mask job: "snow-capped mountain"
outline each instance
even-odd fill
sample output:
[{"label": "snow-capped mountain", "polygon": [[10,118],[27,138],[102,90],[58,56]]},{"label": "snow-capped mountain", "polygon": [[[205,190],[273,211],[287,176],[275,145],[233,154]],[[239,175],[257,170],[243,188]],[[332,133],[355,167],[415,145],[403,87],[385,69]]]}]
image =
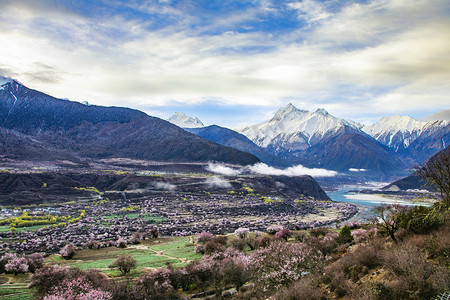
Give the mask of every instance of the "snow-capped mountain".
[{"label": "snow-capped mountain", "polygon": [[195,118],[188,116],[185,114],[181,112],[177,112],[172,116],[167,120],[167,121],[178,126],[182,128],[199,128],[204,127],[204,125],[196,116]]},{"label": "snow-capped mountain", "polygon": [[361,130],[362,126],[357,123],[330,115],[325,109],[319,109],[313,112],[297,109],[293,104],[280,109],[271,120],[237,130],[270,153],[294,163],[300,163],[309,167],[321,167],[347,173],[350,169],[363,169],[367,171],[364,175],[373,175],[385,179],[397,172],[402,172],[404,165],[392,150],[378,142],[368,134]]},{"label": "snow-capped mountain", "polygon": [[0,76],[0,90],[3,90],[6,86],[9,83],[13,81],[13,79],[6,77]]},{"label": "snow-capped mountain", "polygon": [[376,123],[372,125],[364,127],[363,130],[369,134],[382,144],[387,146],[404,157],[408,158],[412,164],[420,164],[437,152],[443,149],[450,144],[450,125],[449,121],[440,120],[427,122],[416,120],[408,116],[401,116],[397,115],[392,117],[385,117]]},{"label": "snow-capped mountain", "polygon": [[382,118],[380,121],[371,125],[363,127],[363,131],[367,133],[383,144],[393,149],[397,152],[400,148],[406,149],[413,141],[419,137],[422,132],[424,127],[428,123],[416,120],[408,116],[395,115]]},{"label": "snow-capped mountain", "polygon": [[348,128],[359,132],[361,126],[353,122],[332,116],[324,109],[318,109],[314,112],[298,109],[291,103],[285,107],[278,110],[272,119],[265,122],[239,129],[236,130],[245,135],[256,144],[264,148],[270,149],[275,154],[286,151],[290,152],[295,151],[301,151],[317,144],[326,138],[334,136],[341,130]]}]

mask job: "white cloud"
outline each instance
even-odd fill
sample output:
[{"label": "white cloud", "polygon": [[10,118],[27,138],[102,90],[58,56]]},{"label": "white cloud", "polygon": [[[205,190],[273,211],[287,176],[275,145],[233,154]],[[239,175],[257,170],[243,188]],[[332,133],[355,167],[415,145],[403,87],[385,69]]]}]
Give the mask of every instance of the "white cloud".
[{"label": "white cloud", "polygon": [[232,187],[231,183],[224,178],[216,176],[214,176],[207,178],[206,183],[206,184],[211,187],[215,187],[222,188],[231,189]]},{"label": "white cloud", "polygon": [[155,185],[156,188],[159,189],[170,191],[174,191],[176,189],[176,185],[170,183],[164,182],[156,182]]},{"label": "white cloud", "polygon": [[333,15],[324,8],[324,4],[321,2],[310,0],[304,0],[300,2],[294,2],[288,3],[288,7],[292,9],[297,10],[300,18],[305,19],[309,23],[311,23],[319,21],[330,18]]},{"label": "white cloud", "polygon": [[360,169],[354,168],[350,168],[349,171],[352,172],[364,172],[368,170],[365,169]]},{"label": "white cloud", "polygon": [[315,177],[333,177],[339,174],[338,172],[324,169],[316,168],[307,168],[301,165],[298,165],[284,169],[278,169],[267,165],[263,163],[258,163],[254,165],[250,166],[242,167],[238,169],[229,167],[222,164],[216,164],[210,163],[206,169],[212,172],[224,175],[237,175],[245,173],[249,173],[262,175],[289,176],[296,176],[309,175]]},{"label": "white cloud", "polygon": [[[90,18],[72,12],[53,1],[7,1],[0,12],[0,69],[4,75],[13,75],[25,84],[58,97],[104,105],[115,105],[135,107],[157,107],[180,103],[187,105],[219,100],[224,105],[250,105],[270,107],[287,99],[308,109],[323,107],[332,113],[344,118],[378,119],[381,114],[420,112],[426,109],[432,111],[447,109],[450,79],[450,24],[448,17],[449,2],[444,0],[373,0],[366,3],[345,2],[341,10],[331,11],[324,2],[310,0],[289,2],[288,7],[299,12],[299,17],[309,23],[309,29],[301,28],[288,34],[273,35],[266,32],[238,32],[239,26],[248,20],[257,20],[261,12],[279,14],[271,1],[262,1],[259,7],[232,14],[224,18],[212,18],[208,24],[197,25],[196,16],[187,14],[182,9],[165,5],[128,3],[124,4],[147,13],[162,13],[176,21],[172,26],[149,30],[152,20],[130,20],[118,15]],[[241,49],[259,47],[270,49],[249,54]],[[202,33],[215,30],[215,35]]]},{"label": "white cloud", "polygon": [[242,170],[233,168],[223,165],[225,164],[219,164],[209,163],[207,167],[206,168],[208,171],[219,174],[231,176],[239,175],[242,172],[240,171]]},{"label": "white cloud", "polygon": [[309,175],[315,177],[333,177],[339,174],[337,172],[319,168],[307,168],[301,165],[298,165],[284,169],[278,169],[267,165],[263,163],[259,163],[248,167],[251,173],[266,175],[275,175],[296,176]]}]

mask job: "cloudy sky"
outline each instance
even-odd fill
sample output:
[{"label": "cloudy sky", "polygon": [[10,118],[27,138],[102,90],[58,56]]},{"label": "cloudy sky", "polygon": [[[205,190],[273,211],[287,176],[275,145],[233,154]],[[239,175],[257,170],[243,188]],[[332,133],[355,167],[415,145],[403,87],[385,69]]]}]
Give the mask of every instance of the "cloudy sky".
[{"label": "cloudy sky", "polygon": [[405,114],[421,118],[450,108],[450,0],[371,0],[367,1],[265,0],[77,0],[0,0],[0,75],[16,78],[29,87],[43,91],[57,97],[103,105],[126,106],[142,110],[151,115],[167,118],[177,110],[199,118],[205,123],[233,127],[260,122],[269,118],[278,108],[291,102],[299,108],[314,110],[320,107],[337,116],[367,123],[375,121],[386,115]]}]

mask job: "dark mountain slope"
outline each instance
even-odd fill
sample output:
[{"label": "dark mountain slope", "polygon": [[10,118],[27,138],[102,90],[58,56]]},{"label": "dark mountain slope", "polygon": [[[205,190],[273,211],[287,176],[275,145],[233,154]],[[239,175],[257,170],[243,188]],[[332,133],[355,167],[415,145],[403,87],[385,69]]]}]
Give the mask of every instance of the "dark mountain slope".
[{"label": "dark mountain slope", "polygon": [[[393,182],[390,184],[384,187],[383,189],[387,190],[394,186],[398,187],[400,190],[417,189],[421,189],[434,190],[433,186],[426,185],[424,181],[421,177],[414,173],[413,174]],[[431,157],[425,164],[433,163],[434,160],[438,157],[442,155],[445,155],[450,156],[450,146],[449,146],[444,149],[440,151],[436,154]]]},{"label": "dark mountain slope", "polygon": [[[75,173],[52,172],[42,173],[14,173],[0,172],[0,204],[16,205],[49,202],[57,202],[74,201],[83,198],[97,199],[98,195],[94,192],[79,187],[94,187],[106,193],[110,199],[123,199],[125,192],[127,198],[140,198],[150,195],[160,195],[164,193],[185,193],[204,194],[205,190],[215,193],[224,193],[231,188],[210,185],[206,177],[180,176],[169,176],[159,177],[128,174]],[[246,186],[253,188],[256,193],[272,196],[281,196],[294,199],[301,195],[320,200],[330,200],[326,194],[313,178],[309,176],[288,177],[284,176],[269,176],[235,177],[229,176],[225,178],[234,189],[238,190]],[[173,190],[165,190],[157,185],[162,183],[173,186]]]},{"label": "dark mountain slope", "polygon": [[410,166],[412,166],[426,162],[428,159],[438,153],[446,147],[446,145],[450,145],[450,124],[446,125],[444,121],[433,121],[435,122],[430,122],[417,139],[416,139],[410,144],[408,148],[401,152],[400,154],[404,157],[410,162]]},{"label": "dark mountain slope", "polygon": [[290,165],[287,162],[275,156],[268,153],[262,148],[253,143],[253,142],[243,135],[232,130],[222,127],[215,125],[199,128],[183,128],[187,131],[197,135],[203,138],[225,146],[231,147],[242,151],[250,153],[254,155],[264,162],[271,165],[284,166]]},{"label": "dark mountain slope", "polygon": [[[43,151],[41,159],[51,159],[47,155],[55,148],[60,148],[66,152],[66,156],[77,155],[87,158],[99,158],[122,157],[145,159],[163,161],[218,161],[243,165],[252,164],[260,160],[254,156],[238,150],[216,144],[189,133],[170,123],[155,117],[151,117],[142,112],[126,108],[89,106],[74,102],[54,98],[43,93],[29,89],[15,81],[2,85],[0,92],[0,127],[15,131],[33,138],[48,151]],[[36,143],[28,143],[31,139],[21,139],[22,148],[40,148]],[[5,149],[1,155],[12,155],[16,149]],[[34,159],[35,155],[28,156],[22,155],[22,159]]]},{"label": "dark mountain slope", "polygon": [[313,161],[315,166],[319,166],[343,172],[348,172],[350,168],[361,169],[368,170],[362,173],[360,175],[375,175],[380,177],[380,179],[386,179],[395,174],[398,174],[404,170],[404,165],[389,148],[385,147],[369,136],[347,129],[342,131],[334,137],[324,141],[306,150],[303,156],[309,161]]}]

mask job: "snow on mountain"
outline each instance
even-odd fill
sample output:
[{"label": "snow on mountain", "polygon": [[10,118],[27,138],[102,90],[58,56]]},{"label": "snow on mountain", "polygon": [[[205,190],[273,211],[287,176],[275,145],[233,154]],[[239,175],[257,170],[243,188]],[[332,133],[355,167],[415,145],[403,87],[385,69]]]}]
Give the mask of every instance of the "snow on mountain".
[{"label": "snow on mountain", "polygon": [[185,114],[181,112],[177,112],[172,116],[167,120],[167,121],[178,126],[182,128],[199,128],[204,127],[204,125],[199,119],[195,117],[195,118],[188,116]]},{"label": "snow on mountain", "polygon": [[385,117],[376,123],[369,126],[366,126],[362,129],[381,143],[395,150],[396,152],[400,150],[407,149],[414,141],[423,136],[427,136],[432,132],[438,131],[444,128],[448,125],[448,121],[436,121],[426,122],[417,120],[407,116],[396,115],[396,116]]},{"label": "snow on mountain", "polygon": [[243,134],[259,146],[266,148],[273,148],[275,153],[281,150],[296,151],[306,149],[322,141],[325,137],[329,137],[346,127],[359,131],[360,126],[356,123],[332,116],[324,109],[318,109],[314,112],[298,109],[291,103],[285,107],[278,110],[271,120],[236,130]]},{"label": "snow on mountain", "polygon": [[2,89],[5,87],[1,87],[4,85],[14,80],[11,78],[0,76],[0,89]]}]

